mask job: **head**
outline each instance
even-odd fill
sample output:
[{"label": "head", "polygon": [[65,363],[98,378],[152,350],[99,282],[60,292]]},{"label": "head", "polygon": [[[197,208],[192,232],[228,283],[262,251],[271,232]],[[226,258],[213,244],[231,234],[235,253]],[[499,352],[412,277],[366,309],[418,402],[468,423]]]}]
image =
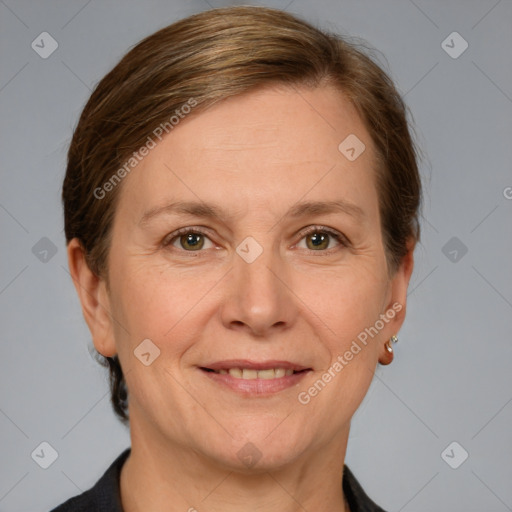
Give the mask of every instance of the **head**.
[{"label": "head", "polygon": [[[344,431],[367,391],[377,364],[391,362],[384,342],[402,326],[414,247],[419,238],[420,180],[404,104],[386,73],[359,48],[336,35],[324,33],[291,15],[266,8],[238,7],[204,12],[166,27],[135,46],[97,86],[82,113],[71,143],[63,192],[66,237],[71,271],[100,360],[109,365],[113,408],[122,421],[136,417],[140,428],[154,430],[161,441],[187,445],[201,453],[231,460],[246,440],[266,449],[270,461],[282,463]],[[234,360],[287,361],[304,368],[295,385],[279,393],[248,399],[223,388],[210,375],[219,361]],[[140,352],[151,353],[143,364]],[[333,414],[332,403],[342,404]]]}]

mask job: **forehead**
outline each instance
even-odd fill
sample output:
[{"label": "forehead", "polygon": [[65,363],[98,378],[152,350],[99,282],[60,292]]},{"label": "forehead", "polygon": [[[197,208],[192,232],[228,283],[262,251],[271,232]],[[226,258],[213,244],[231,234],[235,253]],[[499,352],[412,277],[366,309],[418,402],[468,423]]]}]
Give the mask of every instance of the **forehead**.
[{"label": "forehead", "polygon": [[[247,164],[254,154],[265,158],[265,163],[275,165],[313,161],[322,162],[329,158],[338,159],[340,155],[338,145],[348,136],[358,134],[358,138],[371,145],[366,129],[355,108],[340,91],[331,87],[321,87],[314,89],[280,87],[269,87],[224,100],[189,120],[185,120],[174,133],[175,147],[184,142],[192,151],[186,156],[190,159],[213,158],[229,161],[244,156]],[[192,134],[200,129],[197,135]]]},{"label": "forehead", "polygon": [[133,213],[149,204],[155,206],[171,198],[175,200],[193,199],[232,205],[242,211],[252,208],[277,211],[280,202],[293,203],[307,195],[308,200],[337,200],[341,198],[371,203],[376,197],[374,182],[374,148],[368,132],[355,109],[338,90],[328,87],[312,89],[280,87],[263,89],[223,100],[207,110],[185,117],[132,171],[123,184],[120,207],[128,202]]}]

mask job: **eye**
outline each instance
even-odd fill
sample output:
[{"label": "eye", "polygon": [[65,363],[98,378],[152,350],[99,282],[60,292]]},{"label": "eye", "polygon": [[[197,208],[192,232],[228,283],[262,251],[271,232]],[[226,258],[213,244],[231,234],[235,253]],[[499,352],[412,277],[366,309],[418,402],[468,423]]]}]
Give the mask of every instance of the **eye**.
[{"label": "eye", "polygon": [[[322,252],[328,249],[333,249],[339,246],[347,246],[348,244],[347,239],[340,233],[329,228],[318,226],[313,226],[306,231],[302,233],[302,239],[297,246],[300,247],[303,240],[305,241],[305,248],[312,251]],[[334,247],[332,246],[334,241]]]},{"label": "eye", "polygon": [[[312,226],[302,233],[302,238],[296,247],[300,247],[303,240],[305,241],[305,248],[303,244],[301,247],[311,251],[320,252],[325,252],[340,246],[344,247],[348,246],[348,241],[345,236],[335,230],[320,226]],[[179,250],[190,252],[198,252],[204,249],[212,248],[213,244],[205,232],[198,228],[190,228],[183,228],[169,235],[162,244],[165,247],[171,246]]]},{"label": "eye", "polygon": [[[171,245],[176,248],[189,252],[195,252],[213,247],[211,240],[206,235],[204,232],[197,228],[183,228],[169,235],[162,245],[166,247]],[[210,245],[208,247],[208,241]]]}]

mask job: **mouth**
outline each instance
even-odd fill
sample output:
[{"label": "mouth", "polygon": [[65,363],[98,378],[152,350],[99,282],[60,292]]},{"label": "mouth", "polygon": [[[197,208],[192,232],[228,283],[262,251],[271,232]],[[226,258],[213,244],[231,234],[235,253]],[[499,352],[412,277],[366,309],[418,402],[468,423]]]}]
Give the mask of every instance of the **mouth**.
[{"label": "mouth", "polygon": [[261,370],[257,370],[248,368],[240,368],[236,367],[234,368],[215,370],[208,368],[200,368],[207,372],[212,372],[221,375],[228,375],[234,378],[246,380],[262,379],[267,380],[280,378],[291,375],[308,371],[308,369],[296,371],[296,370],[281,368],[269,368]]},{"label": "mouth", "polygon": [[232,360],[213,363],[199,368],[204,374],[218,384],[245,395],[267,395],[275,393],[295,385],[313,369],[285,361],[270,361],[258,362],[243,360]]}]

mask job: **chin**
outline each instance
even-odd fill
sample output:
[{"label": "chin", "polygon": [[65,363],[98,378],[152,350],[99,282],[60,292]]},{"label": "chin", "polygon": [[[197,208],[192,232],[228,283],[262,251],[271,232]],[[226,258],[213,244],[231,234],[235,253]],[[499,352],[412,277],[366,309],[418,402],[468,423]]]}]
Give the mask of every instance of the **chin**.
[{"label": "chin", "polygon": [[[277,470],[293,463],[307,448],[309,444],[298,428],[290,432],[289,424],[284,430],[284,423],[276,428],[276,422],[274,417],[272,422],[262,422],[268,424],[270,428],[264,428],[254,429],[254,423],[251,428],[243,429],[243,421],[237,430],[236,436],[232,433],[233,437],[227,443],[219,444],[213,442],[206,447],[209,456],[217,461],[228,470],[240,473],[254,474]],[[281,428],[280,433],[276,432]]]}]

